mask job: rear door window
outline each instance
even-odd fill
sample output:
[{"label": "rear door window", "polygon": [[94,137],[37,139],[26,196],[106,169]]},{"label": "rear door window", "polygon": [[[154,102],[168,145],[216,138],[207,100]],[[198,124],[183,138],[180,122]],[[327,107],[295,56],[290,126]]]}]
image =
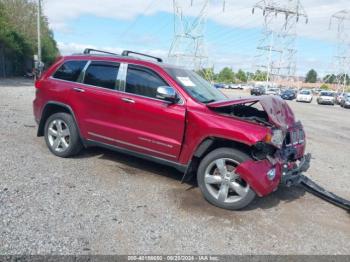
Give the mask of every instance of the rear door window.
[{"label": "rear door window", "polygon": [[92,62],[87,69],[85,73],[84,82],[84,84],[100,87],[108,89],[118,89],[116,85],[117,81],[117,77],[119,69],[120,64],[111,62]]},{"label": "rear door window", "polygon": [[54,78],[63,80],[67,81],[76,82],[78,79],[81,73],[87,62],[88,61],[67,61],[57,70],[53,76]]},{"label": "rear door window", "polygon": [[156,98],[157,88],[161,86],[167,86],[168,84],[157,74],[151,70],[140,66],[130,65],[128,67],[126,81],[126,85],[125,92],[135,94],[142,96],[153,98]]}]

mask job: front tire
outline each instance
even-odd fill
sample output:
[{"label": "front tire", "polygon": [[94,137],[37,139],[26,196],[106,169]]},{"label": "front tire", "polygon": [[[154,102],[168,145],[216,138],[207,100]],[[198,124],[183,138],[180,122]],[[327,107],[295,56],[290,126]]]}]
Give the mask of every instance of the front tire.
[{"label": "front tire", "polygon": [[64,113],[55,113],[48,118],[45,124],[45,140],[47,145],[49,149],[54,155],[65,158],[73,156],[79,153],[83,147],[76,124],[73,118],[70,114]]},{"label": "front tire", "polygon": [[230,148],[220,148],[213,151],[203,158],[197,171],[197,179],[199,187],[206,200],[212,204],[218,207],[231,210],[238,210],[244,208],[252,202],[256,194],[251,188],[249,184],[245,181],[237,174],[235,172],[236,167],[240,164],[251,159],[248,155],[240,151]]}]

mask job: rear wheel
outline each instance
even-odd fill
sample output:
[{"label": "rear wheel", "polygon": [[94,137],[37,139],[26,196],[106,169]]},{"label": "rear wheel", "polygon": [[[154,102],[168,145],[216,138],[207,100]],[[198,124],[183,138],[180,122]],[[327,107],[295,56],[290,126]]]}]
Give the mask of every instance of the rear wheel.
[{"label": "rear wheel", "polygon": [[56,113],[49,117],[46,122],[45,127],[45,140],[48,147],[53,154],[60,157],[69,157],[75,155],[80,152],[83,146],[82,145],[77,127],[73,118],[70,114],[64,113]]},{"label": "rear wheel", "polygon": [[255,192],[251,189],[250,185],[235,172],[237,165],[250,159],[250,157],[241,151],[229,148],[220,148],[213,151],[203,158],[198,168],[197,175],[198,184],[206,200],[216,206],[225,209],[236,210],[244,208],[252,202],[255,197]]}]

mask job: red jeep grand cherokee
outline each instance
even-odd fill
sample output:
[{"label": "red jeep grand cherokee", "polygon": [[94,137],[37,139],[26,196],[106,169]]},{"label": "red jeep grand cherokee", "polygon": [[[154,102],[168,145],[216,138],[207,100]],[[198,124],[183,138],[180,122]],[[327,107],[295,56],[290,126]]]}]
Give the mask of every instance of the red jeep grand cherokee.
[{"label": "red jeep grand cherokee", "polygon": [[[100,146],[130,154],[174,167],[184,173],[183,180],[188,178],[196,171],[198,184],[204,196],[211,203],[224,209],[240,209],[251,203],[255,196],[265,196],[277,189],[279,185],[291,185],[296,184],[301,173],[309,169],[310,155],[304,156],[305,144],[305,136],[301,123],[296,121],[293,113],[288,105],[279,97],[269,96],[230,100],[193,71],[165,64],[158,58],[125,50],[122,55],[118,55],[91,49],[86,49],[83,54],[60,58],[36,83],[36,97],[33,104],[35,118],[38,124],[38,136],[44,136],[48,147],[53,154],[60,157],[69,157],[78,153],[83,147]],[[143,60],[129,55],[147,56],[149,60]],[[156,59],[152,63],[149,58]]]}]

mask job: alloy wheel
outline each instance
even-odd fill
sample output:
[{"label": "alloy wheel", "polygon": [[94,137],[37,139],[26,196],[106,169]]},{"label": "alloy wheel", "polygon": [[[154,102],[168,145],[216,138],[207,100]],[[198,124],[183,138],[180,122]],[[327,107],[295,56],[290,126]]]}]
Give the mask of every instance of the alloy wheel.
[{"label": "alloy wheel", "polygon": [[70,136],[70,131],[66,122],[60,119],[55,119],[49,124],[48,129],[48,138],[49,144],[52,149],[57,152],[62,152],[66,151],[69,147],[70,143],[70,139],[71,135]]},{"label": "alloy wheel", "polygon": [[205,171],[205,179],[204,177],[205,186],[209,192],[214,198],[223,203],[233,203],[239,201],[245,197],[248,193],[250,188],[248,183],[245,182],[239,175],[234,172],[239,163],[233,159],[225,158],[221,158],[215,160],[208,165]]}]

